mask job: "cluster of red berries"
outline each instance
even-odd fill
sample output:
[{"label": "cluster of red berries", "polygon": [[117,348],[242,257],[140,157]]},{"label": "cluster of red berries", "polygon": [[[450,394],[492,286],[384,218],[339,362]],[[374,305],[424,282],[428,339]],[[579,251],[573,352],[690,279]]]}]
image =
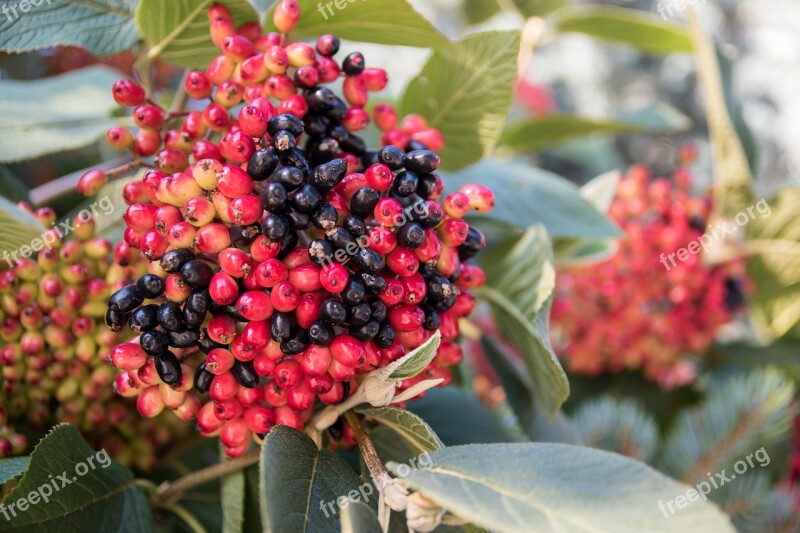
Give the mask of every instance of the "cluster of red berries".
[{"label": "cluster of red berries", "polygon": [[635,165],[620,182],[609,214],[625,233],[618,251],[612,258],[598,264],[566,268],[559,272],[552,314],[553,332],[557,350],[565,357],[571,372],[590,375],[627,370],[641,370],[647,378],[666,388],[683,385],[695,379],[696,369],[689,357],[703,356],[720,329],[745,302],[744,263],[738,260],[722,265],[705,265],[700,254],[688,254],[687,260],[664,263],[664,258],[693,242],[697,242],[705,231],[711,207],[709,196],[691,196],[691,174],[680,167],[671,178],[651,179],[649,169]]},{"label": "cluster of red berries", "polygon": [[[186,77],[186,91],[195,99],[212,98],[203,111],[188,112],[181,130],[160,134],[168,117],[146,98],[143,88],[128,79],[114,84],[116,101],[134,108],[134,119],[142,129],[134,136],[116,129],[108,133],[115,147],[132,146],[137,156],[154,155],[156,168],[126,186],[125,243],[142,251],[149,262],[148,273],[110,296],[106,324],[116,332],[127,326],[140,335],[110,351],[110,362],[121,371],[114,386],[122,396],[136,396],[140,414],[150,417],[168,408],[185,420],[196,416],[200,433],[219,437],[228,456],[238,456],[276,423],[302,429],[319,404],[337,404],[355,391],[362,376],[401,357],[440,331],[444,342],[424,373],[400,383],[399,391],[431,377],[450,382],[450,367],[461,360],[458,319],[470,313],[475,301],[469,290],[484,283],[484,272],[468,261],[486,245],[482,234],[462,219],[470,210],[489,211],[495,203],[491,190],[472,184],[444,197],[442,179],[436,174],[443,138],[418,116],[408,116],[398,128],[398,116],[389,105],[376,105],[373,118],[384,132],[381,150],[370,150],[356,132],[368,126],[367,92],[384,89],[386,72],[366,67],[364,57],[356,51],[337,64],[338,38],[325,34],[313,45],[288,42],[285,35],[297,22],[300,10],[294,0],[283,0],[276,7],[274,21],[283,34],[261,35],[256,24],[234,25],[225,7],[214,4],[209,12],[212,39],[223,52],[204,72],[194,71]],[[92,192],[106,179],[98,170],[83,177],[82,190]],[[343,77],[344,101],[324,85]]]},{"label": "cluster of red berries", "polygon": [[0,405],[0,459],[22,454],[28,447],[28,441],[26,436],[15,432],[13,428],[8,423],[7,413],[4,407]]},{"label": "cluster of red berries", "polygon": [[[67,240],[59,229],[49,229],[45,241],[53,244],[41,249],[36,257],[16,259],[12,267],[0,273],[0,338],[5,342],[0,352],[0,428],[4,427],[6,417],[27,427],[46,429],[59,422],[69,422],[78,427],[96,447],[104,448],[122,462],[146,469],[154,463],[157,448],[165,444],[171,432],[167,426],[139,419],[132,404],[114,396],[110,390],[115,374],[103,360],[103,355],[122,340],[121,335],[107,330],[103,325],[106,301],[111,293],[136,278],[145,267],[144,261],[136,261],[140,254],[122,243],[114,253],[111,242],[94,236],[94,221],[79,215],[70,224],[74,238]],[[0,457],[11,449],[17,454],[26,447],[24,437],[17,435],[3,437],[0,430]],[[56,215],[52,209],[40,208],[33,213],[48,229],[55,225]],[[126,265],[115,264],[111,255]]]}]

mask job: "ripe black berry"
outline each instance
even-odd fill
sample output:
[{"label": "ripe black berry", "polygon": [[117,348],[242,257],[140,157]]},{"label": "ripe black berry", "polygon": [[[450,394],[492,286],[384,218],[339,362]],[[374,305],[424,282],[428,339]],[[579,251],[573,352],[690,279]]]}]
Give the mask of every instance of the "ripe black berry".
[{"label": "ripe black berry", "polygon": [[429,174],[438,168],[440,160],[438,155],[434,152],[429,150],[415,150],[405,154],[403,160],[405,168],[418,174]]},{"label": "ripe black berry", "polygon": [[276,182],[269,182],[264,188],[260,194],[260,200],[263,208],[271,212],[276,213],[284,211],[288,203],[288,196],[286,188],[283,184]]},{"label": "ripe black berry", "polygon": [[334,206],[326,202],[321,202],[315,211],[312,216],[312,224],[316,227],[327,231],[335,227],[338,217],[338,213]]},{"label": "ripe black berry", "polygon": [[149,355],[158,356],[168,351],[169,345],[168,339],[165,333],[157,330],[151,330],[143,333],[140,338],[140,344],[143,350]]},{"label": "ripe black berry", "polygon": [[378,346],[383,349],[389,348],[394,343],[396,336],[394,329],[388,324],[383,324],[380,329],[377,336],[375,337],[375,341]]},{"label": "ripe black berry", "polygon": [[316,44],[316,49],[319,54],[325,57],[333,57],[339,50],[340,44],[340,40],[332,34],[326,34],[319,37]]},{"label": "ripe black berry", "polygon": [[379,300],[376,300],[370,304],[372,309],[371,310],[371,318],[380,322],[385,321],[387,314],[388,310],[386,304]]},{"label": "ripe black berry", "polygon": [[125,322],[125,315],[121,313],[115,309],[109,307],[106,312],[105,319],[105,323],[108,328],[113,332],[117,332],[121,331]]},{"label": "ripe black berry", "polygon": [[203,362],[196,369],[194,377],[194,387],[197,392],[201,394],[207,392],[215,375],[207,371],[205,362]]},{"label": "ripe black berry", "polygon": [[236,360],[231,371],[233,375],[236,379],[243,387],[252,389],[258,385],[259,379],[254,369],[253,363],[251,361],[245,362],[238,360]]},{"label": "ripe black berry", "polygon": [[109,307],[121,314],[126,315],[141,305],[144,300],[143,296],[136,285],[129,285],[114,293],[109,299],[108,302]]},{"label": "ripe black berry", "polygon": [[268,131],[270,135],[274,137],[280,130],[285,130],[297,137],[301,135],[304,131],[303,122],[296,116],[289,114],[282,114],[271,118],[268,123]]},{"label": "ripe black berry", "polygon": [[270,214],[265,219],[263,225],[263,232],[271,241],[279,241],[283,239],[289,231],[290,227],[289,221],[285,216],[276,214]]},{"label": "ripe black berry", "polygon": [[320,309],[320,317],[327,323],[335,326],[343,324],[347,318],[347,310],[341,302],[333,299],[328,299],[323,302]]},{"label": "ripe black berry", "polygon": [[383,293],[386,289],[388,284],[382,276],[366,272],[360,272],[359,276],[364,284],[369,294],[376,295]]},{"label": "ripe black berry", "polygon": [[342,299],[345,305],[352,306],[359,304],[364,298],[366,294],[366,288],[361,279],[351,274],[346,287],[342,294]]},{"label": "ripe black berry", "polygon": [[367,227],[363,219],[359,217],[353,215],[349,215],[344,219],[343,223],[343,227],[348,230],[353,237],[357,238],[366,234],[367,232]]},{"label": "ripe black berry", "polygon": [[417,174],[409,171],[404,171],[397,174],[392,185],[392,191],[396,196],[403,197],[408,197],[416,192],[418,185],[418,178]]},{"label": "ripe black berry", "polygon": [[371,319],[371,306],[365,302],[359,304],[349,308],[348,313],[347,323],[353,326],[360,326],[365,324]]},{"label": "ripe black berry", "polygon": [[422,305],[421,308],[425,315],[425,319],[423,323],[423,327],[427,330],[435,330],[439,328],[441,324],[441,320],[439,314],[433,307],[426,305]]},{"label": "ripe black berry", "polygon": [[301,353],[307,349],[310,343],[307,330],[298,330],[286,341],[280,344],[282,352],[288,355],[295,355]]},{"label": "ripe black berry", "polygon": [[[310,110],[318,112],[325,112],[332,109],[337,98],[334,92],[329,87],[320,86],[310,91],[306,94],[305,98]],[[318,120],[327,126],[325,117],[319,116]],[[305,117],[307,123],[308,123],[309,115]],[[308,132],[312,134],[314,134],[310,131]]]},{"label": "ripe black berry", "polygon": [[138,333],[154,329],[159,325],[157,315],[159,306],[154,304],[141,306],[130,315],[129,322],[129,328]]},{"label": "ripe black berry", "polygon": [[337,227],[327,232],[326,235],[327,240],[337,249],[345,249],[348,245],[352,246],[356,244],[355,240],[348,230],[342,227]]},{"label": "ripe black berry", "polygon": [[315,264],[322,266],[328,263],[331,259],[335,250],[332,244],[326,240],[322,239],[316,239],[309,244],[308,252],[311,259]]},{"label": "ripe black berry", "polygon": [[375,274],[384,268],[385,263],[383,256],[375,250],[369,247],[365,247],[358,250],[355,256],[355,262],[359,270]]},{"label": "ripe black berry", "polygon": [[343,72],[347,75],[357,75],[362,73],[365,67],[365,60],[363,55],[359,52],[353,52],[347,56],[343,62],[342,67]]},{"label": "ripe black berry", "polygon": [[273,148],[269,146],[257,151],[252,155],[248,163],[247,172],[254,181],[263,181],[270,177],[277,167],[279,162],[279,157]]},{"label": "ripe black berry", "polygon": [[296,140],[294,135],[285,130],[281,130],[274,135],[272,143],[279,155],[283,156],[291,153],[296,147]]},{"label": "ripe black berry", "polygon": [[421,245],[425,239],[425,230],[420,224],[412,222],[401,227],[397,232],[397,237],[402,244],[410,248],[415,249]]},{"label": "ripe black berry", "polygon": [[177,331],[183,329],[184,325],[182,309],[178,303],[168,301],[161,304],[158,309],[157,316],[158,323],[167,331]]},{"label": "ripe black berry", "polygon": [[165,253],[161,259],[160,263],[162,268],[169,273],[177,272],[184,264],[196,258],[195,254],[192,250],[186,249],[174,249],[176,250],[171,250]]},{"label": "ripe black berry", "polygon": [[418,177],[418,181],[416,193],[419,196],[424,199],[430,198],[435,192],[438,181],[436,174],[426,174]]},{"label": "ripe black berry", "polygon": [[398,170],[403,168],[403,164],[404,152],[395,146],[390,145],[382,148],[378,153],[378,161],[383,164],[387,165],[391,170]]},{"label": "ripe black berry", "polygon": [[317,166],[313,171],[311,179],[311,184],[315,186],[319,191],[323,193],[327,192],[337,185],[342,180],[346,174],[347,168],[347,162],[343,159],[335,159],[327,163]]},{"label": "ripe black berry", "polygon": [[320,194],[314,186],[307,184],[300,187],[294,194],[291,200],[292,205],[299,211],[309,213],[313,211],[318,206],[321,199]]},{"label": "ripe black berry", "polygon": [[261,232],[260,226],[257,224],[253,224],[248,226],[234,225],[230,228],[229,233],[232,244],[237,247],[246,247],[250,245]]},{"label": "ripe black berry", "polygon": [[183,311],[183,316],[184,322],[186,327],[190,329],[198,329],[203,323],[205,319],[206,313],[204,312],[202,313],[194,311],[186,306]]},{"label": "ripe black berry", "polygon": [[212,302],[208,289],[202,288],[204,289],[197,289],[186,299],[185,308],[197,313],[205,314],[208,310]]},{"label": "ripe black berry", "polygon": [[349,333],[359,341],[364,342],[374,339],[379,333],[381,325],[378,321],[372,320],[361,326],[353,327],[349,328]]},{"label": "ripe black berry", "polygon": [[178,348],[186,348],[197,345],[200,339],[200,331],[188,329],[179,332],[171,331],[167,333],[168,341],[171,347]]},{"label": "ripe black berry", "polygon": [[184,264],[180,271],[182,279],[184,280],[186,284],[193,288],[202,288],[208,286],[213,276],[213,270],[207,263],[197,260],[193,260]]},{"label": "ripe black berry", "polygon": [[426,294],[431,300],[438,301],[444,300],[454,294],[455,294],[455,290],[451,282],[447,277],[438,274],[432,276],[426,280]]},{"label": "ripe black berry", "polygon": [[172,387],[179,385],[181,380],[182,374],[180,363],[175,355],[172,352],[166,351],[155,358],[155,365],[157,373],[163,382]]},{"label": "ripe black berry", "polygon": [[290,192],[293,191],[302,185],[304,181],[304,176],[301,170],[292,166],[283,167],[275,171],[270,178],[272,183],[278,183],[284,186],[286,190]]},{"label": "ripe black berry", "polygon": [[146,274],[139,278],[136,285],[142,296],[146,299],[152,299],[160,297],[164,293],[165,287],[164,281],[160,277],[153,274]]},{"label": "ripe black berry", "polygon": [[374,209],[380,198],[380,193],[376,190],[370,187],[362,187],[356,191],[352,198],[350,205],[351,213],[358,216],[365,217],[373,214]]},{"label": "ripe black berry", "polygon": [[291,228],[297,230],[303,230],[309,228],[311,225],[311,216],[309,213],[300,211],[294,208],[290,208],[286,210],[285,214],[289,222]]},{"label": "ripe black berry", "polygon": [[335,333],[331,327],[323,322],[317,322],[312,324],[308,332],[309,339],[313,344],[323,346],[328,346],[333,340]]},{"label": "ripe black berry", "polygon": [[270,319],[270,330],[271,338],[274,340],[282,343],[288,341],[291,337],[292,328],[294,325],[294,313],[285,313],[275,312]]},{"label": "ripe black berry", "polygon": [[485,237],[479,230],[470,226],[467,238],[464,243],[458,247],[459,258],[463,261],[473,257],[486,246]]}]

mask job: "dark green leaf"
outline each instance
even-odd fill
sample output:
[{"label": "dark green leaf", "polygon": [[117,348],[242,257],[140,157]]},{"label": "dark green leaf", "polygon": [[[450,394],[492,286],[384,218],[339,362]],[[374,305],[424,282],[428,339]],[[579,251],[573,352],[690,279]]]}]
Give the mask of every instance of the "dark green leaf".
[{"label": "dark green leaf", "polygon": [[465,184],[474,183],[485,185],[495,191],[496,201],[495,208],[489,213],[469,217],[471,223],[486,220],[501,222],[504,226],[511,226],[523,230],[537,223],[544,225],[550,235],[556,237],[615,237],[620,235],[619,228],[582,196],[580,189],[562,177],[547,171],[518,162],[501,162],[487,159],[457,174],[443,174],[447,191],[456,191]]},{"label": "dark green leaf", "polygon": [[[0,49],[13,52],[23,52],[57,46],[73,45],[84,48],[97,55],[109,55],[121,52],[133,46],[139,39],[133,19],[133,14],[138,0],[102,0],[80,1],[58,0],[39,0],[35,2],[28,1],[3,1],[3,15],[0,19]],[[27,4],[27,9],[23,13],[22,4]]]},{"label": "dark green leaf", "polygon": [[455,388],[435,388],[426,392],[425,396],[421,399],[409,402],[407,408],[427,423],[446,446],[471,443],[507,442],[513,440],[492,412],[478,401],[475,397]]},{"label": "dark green leaf", "polygon": [[24,456],[26,457],[18,457],[8,458],[0,460],[0,485],[20,475],[28,468],[30,461],[30,457]]},{"label": "dark green leaf", "polygon": [[464,0],[464,12],[470,24],[477,24],[486,21],[501,11],[500,6],[498,5],[496,0]]},{"label": "dark green leaf", "polygon": [[567,3],[567,0],[512,0],[519,12],[525,17],[544,16],[561,7]]},{"label": "dark green leaf", "polygon": [[[609,452],[562,444],[517,443],[448,447],[430,454],[432,468],[412,470],[405,479],[415,489],[455,515],[495,531],[505,532],[534,531],[560,531],[671,532],[685,530],[733,532],[729,519],[713,504],[698,500],[668,516],[659,509],[659,502],[669,502],[691,489],[672,480],[641,463]],[[397,464],[389,463],[388,468],[396,473]]]},{"label": "dark green leaf", "polygon": [[303,433],[286,426],[279,425],[274,427],[267,436],[262,452],[260,468],[261,478],[261,510],[263,527],[269,531],[307,531],[311,532],[338,531],[339,527],[337,499],[358,490],[365,483],[339,456],[328,450],[318,450],[313,441]]},{"label": "dark green leaf", "polygon": [[376,512],[372,510],[369,506],[361,502],[351,502],[345,507],[341,509],[341,529],[342,533],[356,533],[377,532],[382,530]]},{"label": "dark green leaf", "polygon": [[[132,472],[110,459],[105,452],[96,452],[89,447],[74,426],[62,424],[55,427],[36,447],[30,457],[30,465],[17,486],[2,502],[7,510],[15,503],[16,513],[4,526],[3,531],[107,531],[148,532],[152,530],[152,520],[146,494],[134,485]],[[22,509],[19,502],[23,499],[31,503]],[[49,492],[45,488],[52,489],[47,502],[42,498]]]},{"label": "dark green leaf", "polygon": [[425,369],[432,360],[436,354],[441,341],[441,333],[437,330],[430,338],[421,345],[399,359],[389,364],[384,368],[387,370],[389,379],[408,379],[416,376]]},{"label": "dark green leaf", "polygon": [[23,201],[30,203],[30,197],[28,193],[27,186],[6,166],[2,165],[0,168],[0,196],[4,197],[14,202]]},{"label": "dark green leaf", "polygon": [[177,0],[173,1],[153,0],[141,0],[136,12],[136,24],[148,47],[147,59],[151,61],[158,58],[170,63],[192,68],[203,68],[221,52],[211,41],[206,10],[215,2],[223,4],[229,9],[237,25],[249,21],[258,21],[258,14],[248,0]]},{"label": "dark green leaf", "polygon": [[557,28],[562,32],[578,32],[609,41],[631,45],[643,51],[658,54],[667,54],[677,52],[693,52],[693,44],[691,36],[685,28],[665,21],[658,17],[637,10],[605,6],[573,7],[559,11],[555,16]]},{"label": "dark green leaf", "polygon": [[[347,40],[394,45],[421,47],[435,47],[447,44],[447,39],[441,34],[405,0],[370,0],[366,1],[342,0],[332,1],[298,0],[302,15],[297,26],[291,33],[292,38],[302,37],[315,38],[323,34],[330,33]],[[276,31],[272,18],[273,7],[266,16],[265,25],[267,31]]]},{"label": "dark green leaf", "polygon": [[512,237],[486,254],[482,263],[487,276],[487,284],[475,292],[489,303],[498,329],[519,351],[522,356],[535,400],[545,414],[552,418],[569,395],[569,386],[565,373],[553,351],[549,339],[549,318],[555,284],[555,272],[552,255],[546,233],[541,226],[531,227],[522,237]]},{"label": "dark green leaf", "polygon": [[494,148],[501,134],[511,102],[521,36],[518,31],[494,31],[470,35],[455,43],[436,49],[419,75],[410,82],[402,99],[402,114],[417,113],[426,118],[431,126],[439,129],[447,141],[441,153],[443,170],[458,170],[478,161]]},{"label": "dark green leaf", "polygon": [[228,474],[223,477],[221,481],[221,503],[223,515],[223,533],[241,533],[243,529],[245,506],[245,496],[246,484],[245,473],[242,469]]},{"label": "dark green leaf", "polygon": [[796,381],[800,382],[800,346],[800,342],[797,338],[787,337],[776,341],[766,346],[749,345],[744,343],[722,344],[715,346],[712,352],[715,362],[726,368],[731,366],[742,367],[748,371],[761,367],[770,366],[780,369],[793,377]]},{"label": "dark green leaf", "polygon": [[104,66],[92,66],[56,76],[33,81],[5,80],[0,81],[0,116],[4,122],[0,132],[0,162],[14,162],[81,147],[93,142],[115,123],[110,113],[118,107],[112,96],[111,85],[122,76],[119,72]]}]

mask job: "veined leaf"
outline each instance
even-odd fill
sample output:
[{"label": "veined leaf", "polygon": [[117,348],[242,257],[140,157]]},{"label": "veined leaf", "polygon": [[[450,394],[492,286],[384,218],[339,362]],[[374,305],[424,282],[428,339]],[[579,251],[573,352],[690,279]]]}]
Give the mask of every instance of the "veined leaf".
[{"label": "veined leaf", "polygon": [[92,143],[114,124],[110,113],[118,107],[112,96],[111,89],[114,82],[123,76],[118,72],[105,66],[91,66],[75,71],[34,81],[6,80],[0,81],[0,145],[0,162],[15,162],[56,152],[78,148]]},{"label": "veined leaf", "polygon": [[228,8],[237,25],[249,21],[258,21],[258,14],[248,0],[176,0],[172,1],[152,0],[141,0],[136,12],[136,24],[148,47],[147,57],[150,61],[158,58],[171,63],[190,68],[203,68],[220,53],[211,41],[207,15],[208,8],[216,2],[223,4]]},{"label": "veined leaf", "polygon": [[223,533],[241,533],[243,529],[245,505],[245,471],[239,470],[225,475],[221,480],[221,485],[220,489],[221,497],[221,503],[223,518]]},{"label": "veined leaf", "polygon": [[691,36],[687,30],[678,25],[664,21],[653,15],[637,10],[605,6],[593,6],[591,7],[571,7],[560,10],[554,17],[559,32],[579,32],[601,39],[633,46],[645,52],[657,54],[667,54],[677,52],[693,52],[693,44]]},{"label": "veined leaf", "polygon": [[[260,466],[261,480],[261,505],[262,523],[266,531],[337,531],[339,526],[337,498],[346,497],[353,491],[359,496],[359,488],[366,484],[347,464],[341,457],[328,450],[318,450],[313,441],[303,433],[287,426],[277,425],[270,431],[263,446]],[[369,500],[370,508],[375,508],[375,497]]]},{"label": "veined leaf", "polygon": [[[447,39],[441,34],[405,0],[342,0],[321,2],[317,0],[298,0],[302,15],[298,24],[291,33],[292,37],[315,37],[328,33],[334,34],[340,38],[355,41],[383,44],[422,47],[435,47],[447,44]],[[277,31],[272,20],[273,7],[268,13],[265,20],[266,31]]]},{"label": "veined leaf", "polygon": [[402,114],[417,113],[426,118],[430,126],[439,129],[447,142],[441,153],[443,170],[458,170],[478,161],[493,149],[500,137],[511,102],[521,36],[518,31],[494,31],[469,35],[456,43],[436,49],[418,76],[410,82],[402,99]]},{"label": "veined leaf", "polygon": [[[148,532],[152,530],[152,520],[146,494],[135,486],[132,473],[102,452],[96,452],[87,445],[76,428],[67,424],[59,424],[39,443],[30,456],[30,464],[19,483],[3,501],[6,508],[13,502],[17,504],[17,514],[4,524],[4,531],[48,531],[56,529],[66,530]],[[44,486],[51,489],[46,502]],[[32,493],[41,496],[33,502]],[[23,500],[27,502],[22,509],[19,502]]]},{"label": "veined leaf", "polygon": [[20,475],[28,468],[30,461],[30,457],[24,456],[26,457],[13,457],[0,460],[0,485]]},{"label": "veined leaf", "polygon": [[26,2],[14,2],[8,1],[3,3],[4,11],[0,23],[0,49],[12,52],[24,52],[56,46],[72,45],[84,48],[96,55],[109,55],[121,52],[133,46],[139,38],[133,19],[134,11],[138,0],[100,0],[82,1],[56,0],[38,0],[38,2],[27,1],[27,9],[23,12],[22,7]]},{"label": "veined leaf", "polygon": [[[449,447],[429,454],[433,467],[413,470],[404,478],[411,487],[458,517],[498,532],[541,531],[560,531],[671,532],[692,528],[704,531],[733,532],[730,521],[715,505],[699,499],[669,515],[659,509],[659,502],[670,502],[691,489],[636,461],[608,452],[569,445],[545,443],[516,443]],[[387,467],[395,473],[398,465],[391,463]]]},{"label": "veined leaf", "polygon": [[357,502],[350,502],[346,507],[342,508],[340,520],[342,533],[360,533],[381,531],[381,526],[376,513],[367,505],[359,501]]},{"label": "veined leaf", "polygon": [[34,259],[38,251],[44,248],[46,244],[42,238],[42,234],[47,231],[44,225],[30,213],[18,207],[4,197],[0,197],[0,261],[4,261],[10,266],[16,258],[26,257]]},{"label": "veined leaf", "polygon": [[421,345],[399,359],[386,366],[385,370],[389,379],[407,379],[415,376],[424,370],[436,354],[441,341],[441,333],[437,330],[430,338]]},{"label": "veined leaf", "polygon": [[416,415],[403,409],[390,407],[373,408],[358,408],[358,412],[378,421],[383,425],[388,427],[409,444],[419,453],[433,451],[444,446],[439,438],[426,422]]},{"label": "veined leaf", "polygon": [[482,264],[487,275],[487,285],[475,292],[489,303],[498,329],[522,354],[537,404],[549,416],[554,416],[569,394],[569,385],[565,373],[553,351],[549,339],[549,318],[555,284],[555,272],[552,255],[546,233],[540,225],[527,230],[521,238],[513,237],[494,248],[483,259]]}]

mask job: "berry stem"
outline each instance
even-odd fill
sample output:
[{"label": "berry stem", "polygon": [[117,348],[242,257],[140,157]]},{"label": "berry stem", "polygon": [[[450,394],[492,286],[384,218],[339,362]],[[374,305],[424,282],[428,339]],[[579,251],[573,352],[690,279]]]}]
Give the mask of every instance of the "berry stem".
[{"label": "berry stem", "polygon": [[239,458],[221,462],[186,475],[173,482],[165,482],[158,486],[151,500],[155,504],[161,507],[169,506],[180,500],[185,492],[190,489],[221,477],[229,473],[244,469],[258,462],[260,457],[260,449],[248,453]]},{"label": "berry stem", "polygon": [[346,411],[344,415],[346,422],[352,429],[365,463],[371,475],[380,491],[385,484],[385,480],[390,476],[389,475],[378,455],[371,438],[364,428],[363,421],[357,414],[352,411]]}]

